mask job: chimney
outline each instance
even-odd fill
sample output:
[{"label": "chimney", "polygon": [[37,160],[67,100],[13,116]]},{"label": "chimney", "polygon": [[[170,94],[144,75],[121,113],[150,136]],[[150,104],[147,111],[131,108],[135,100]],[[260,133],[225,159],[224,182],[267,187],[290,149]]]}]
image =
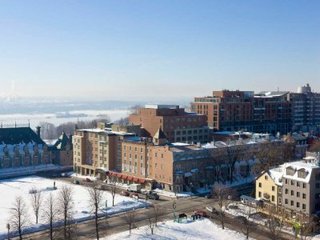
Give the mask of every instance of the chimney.
[{"label": "chimney", "polygon": [[36,128],[36,134],[37,134],[39,138],[41,138],[41,134],[40,133],[41,128],[42,127],[38,126]]}]

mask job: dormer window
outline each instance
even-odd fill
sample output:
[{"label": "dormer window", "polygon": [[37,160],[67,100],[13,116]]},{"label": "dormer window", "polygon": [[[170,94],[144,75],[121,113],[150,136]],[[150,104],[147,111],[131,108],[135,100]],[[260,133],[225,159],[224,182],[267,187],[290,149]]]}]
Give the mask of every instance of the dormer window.
[{"label": "dormer window", "polygon": [[286,170],[286,174],[292,176],[295,174],[295,169],[291,167],[287,167]]},{"label": "dormer window", "polygon": [[298,171],[298,177],[301,178],[306,178],[308,174],[308,170],[307,172],[304,168],[300,169]]}]

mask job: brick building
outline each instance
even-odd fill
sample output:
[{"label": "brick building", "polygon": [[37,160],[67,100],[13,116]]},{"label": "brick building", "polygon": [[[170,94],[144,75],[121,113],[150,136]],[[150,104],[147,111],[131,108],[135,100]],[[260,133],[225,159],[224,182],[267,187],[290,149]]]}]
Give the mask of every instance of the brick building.
[{"label": "brick building", "polygon": [[135,135],[131,133],[119,132],[114,132],[109,129],[105,128],[104,124],[99,124],[99,128],[91,129],[80,129],[76,130],[73,139],[73,163],[75,172],[84,175],[96,175],[100,171],[102,174],[110,170],[121,171],[122,164],[121,155],[121,141],[127,137]]},{"label": "brick building", "polygon": [[145,134],[143,135],[146,137],[153,137],[158,130],[162,129],[169,142],[207,142],[209,139],[209,130],[207,126],[207,116],[187,112],[182,108],[177,105],[147,105],[143,108],[138,109],[136,113],[131,114],[129,117],[129,123],[136,125],[140,125]]},{"label": "brick building", "polygon": [[268,132],[274,134],[278,132],[285,134],[291,130],[291,105],[287,98],[288,92],[264,92],[254,95],[254,92],[250,91],[234,91],[225,90],[221,91],[213,91],[212,96],[202,97],[196,97],[191,105],[192,111],[197,113],[206,115],[208,119],[208,126],[214,130],[225,131],[237,131],[242,130],[261,133],[262,132]]}]

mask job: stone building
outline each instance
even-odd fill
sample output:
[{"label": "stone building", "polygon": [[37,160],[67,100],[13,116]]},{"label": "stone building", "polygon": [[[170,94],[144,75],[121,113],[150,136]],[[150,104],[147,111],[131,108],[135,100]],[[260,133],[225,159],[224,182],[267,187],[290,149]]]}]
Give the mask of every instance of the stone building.
[{"label": "stone building", "polygon": [[29,127],[12,127],[8,128],[0,128],[0,169],[18,168],[43,165],[51,163],[50,154],[48,150],[48,147],[45,142],[41,139],[40,134],[40,128],[38,128],[36,133]]}]

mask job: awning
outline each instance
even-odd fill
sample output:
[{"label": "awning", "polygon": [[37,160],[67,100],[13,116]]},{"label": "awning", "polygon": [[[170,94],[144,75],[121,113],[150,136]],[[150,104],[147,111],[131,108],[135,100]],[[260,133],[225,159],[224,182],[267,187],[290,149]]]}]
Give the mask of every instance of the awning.
[{"label": "awning", "polygon": [[133,181],[136,182],[138,182],[138,178],[134,177],[133,176]]},{"label": "awning", "polygon": [[128,180],[130,181],[134,178],[132,176],[128,176]]},{"label": "awning", "polygon": [[141,178],[140,179],[139,177],[138,182],[142,184],[146,182],[146,180]]},{"label": "awning", "polygon": [[192,175],[192,173],[190,172],[188,172],[183,175],[186,177],[191,177]]}]

